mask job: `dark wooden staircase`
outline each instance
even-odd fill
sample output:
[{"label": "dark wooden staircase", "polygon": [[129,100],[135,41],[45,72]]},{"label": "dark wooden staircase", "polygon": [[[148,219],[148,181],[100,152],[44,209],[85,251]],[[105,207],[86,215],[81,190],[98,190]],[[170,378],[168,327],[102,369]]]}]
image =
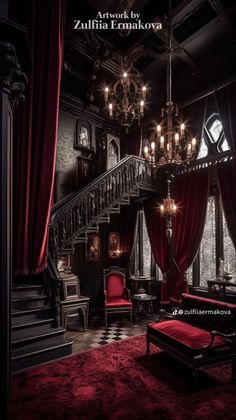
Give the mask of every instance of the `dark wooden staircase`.
[{"label": "dark wooden staircase", "polygon": [[19,278],[14,281],[12,289],[12,370],[13,372],[39,364],[47,362],[70,354],[72,350],[72,342],[65,340],[64,334],[65,330],[58,325],[57,315],[54,312],[42,278],[38,276],[25,279]]},{"label": "dark wooden staircase", "polygon": [[98,232],[100,224],[109,223],[111,215],[120,213],[121,206],[128,206],[132,199],[140,197],[140,191],[157,192],[156,178],[151,168],[144,159],[134,156],[126,156],[115,166],[97,178],[81,190],[74,193],[55,205],[52,210],[49,240],[50,244],[49,277],[46,281],[39,276],[24,279],[20,278],[14,280],[12,291],[12,372],[71,354],[72,342],[67,342],[64,337],[65,330],[58,325],[57,303],[58,289],[57,291],[58,274],[56,270],[56,262],[63,251],[72,249],[76,243],[85,243],[87,239],[87,233]]},{"label": "dark wooden staircase", "polygon": [[121,206],[129,206],[132,200],[140,197],[141,192],[157,193],[157,182],[154,168],[147,163],[145,159],[131,155],[126,155],[118,164],[95,179],[81,190],[74,193],[54,205],[52,209],[49,238],[50,240],[50,253],[55,263],[64,250],[72,250],[75,244],[86,242],[88,232],[98,232],[100,224],[109,223],[111,214],[120,214]]}]

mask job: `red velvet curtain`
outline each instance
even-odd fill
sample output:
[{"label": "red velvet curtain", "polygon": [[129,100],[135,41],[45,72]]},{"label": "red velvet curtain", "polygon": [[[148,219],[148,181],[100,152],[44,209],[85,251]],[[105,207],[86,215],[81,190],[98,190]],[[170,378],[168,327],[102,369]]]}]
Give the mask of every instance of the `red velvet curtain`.
[{"label": "red velvet curtain", "polygon": [[141,128],[142,127],[138,126],[137,127],[131,128],[129,132],[130,133],[122,133],[121,138],[121,155],[124,156],[125,154],[139,156],[141,139]]},{"label": "red velvet curtain", "polygon": [[161,216],[159,208],[160,202],[163,200],[159,199],[150,199],[144,203],[144,207],[146,224],[150,242],[152,250],[155,260],[157,264],[161,270],[163,275],[163,279],[161,295],[161,302],[164,303],[168,301],[171,293],[171,286],[169,278],[170,278],[169,263],[170,262],[169,257],[169,246],[166,235],[166,228],[165,219]]},{"label": "red velvet curtain", "polygon": [[40,1],[34,0],[23,0],[19,2],[13,0],[10,9],[12,18],[27,27],[32,58],[32,69],[29,75],[29,84],[25,103],[19,106],[16,115],[16,120],[14,146],[14,235],[13,239],[14,249],[14,269],[16,274],[35,274],[43,271],[47,265],[47,251],[48,229],[53,187],[55,165],[60,85],[63,45],[63,35],[65,8],[65,0]]},{"label": "red velvet curtain", "polygon": [[236,108],[236,84],[235,82],[222,89],[215,92],[216,100],[225,135],[228,142],[232,149],[236,147],[236,120],[235,116]]},{"label": "red velvet curtain", "polygon": [[232,160],[223,164],[219,164],[217,169],[218,179],[218,183],[222,200],[223,207],[226,220],[230,235],[236,249],[236,189],[234,183],[236,179],[236,160]]},{"label": "red velvet curtain", "polygon": [[171,277],[171,299],[175,301],[179,301],[182,293],[187,291],[187,284],[184,278],[184,273],[193,262],[198,251],[200,244],[204,227],[209,189],[209,168],[206,169],[192,172],[178,176],[176,182],[175,200],[179,209],[175,217],[173,232],[173,269]]},{"label": "red velvet curtain", "polygon": [[188,106],[187,106],[180,110],[180,114],[186,126],[186,129],[189,134],[193,137],[197,138],[197,140],[201,141],[203,129],[203,125],[205,121],[207,106],[207,98],[203,98],[203,99],[197,101]]},{"label": "red velvet curtain", "polygon": [[125,207],[121,208],[120,216],[121,224],[121,225],[120,247],[123,254],[124,262],[126,268],[128,268],[128,265],[130,260],[130,256],[132,251],[134,240],[135,229],[137,216],[137,207],[135,206],[128,206],[130,207]]}]

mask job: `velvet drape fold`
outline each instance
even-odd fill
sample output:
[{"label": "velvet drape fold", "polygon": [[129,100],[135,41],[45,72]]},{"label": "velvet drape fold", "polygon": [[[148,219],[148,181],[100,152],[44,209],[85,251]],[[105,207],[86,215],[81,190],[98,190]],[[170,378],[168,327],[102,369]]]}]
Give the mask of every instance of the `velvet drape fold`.
[{"label": "velvet drape fold", "polygon": [[146,202],[144,206],[147,228],[152,249],[156,262],[163,274],[163,281],[161,295],[161,303],[168,303],[170,300],[175,301],[179,301],[182,293],[187,291],[187,284],[184,277],[185,272],[194,260],[199,248],[204,227],[209,187],[209,168],[203,170],[185,174],[178,177],[176,183],[175,201],[179,209],[173,221],[173,235],[170,247],[166,237],[166,225],[165,218],[160,215],[159,207],[161,200],[156,199]]},{"label": "velvet drape fold", "polygon": [[236,148],[236,120],[235,116],[236,104],[236,82],[235,82],[215,92],[215,96],[220,116],[221,121],[222,123],[225,136],[231,148]]},{"label": "velvet drape fold", "polygon": [[10,8],[11,18],[24,25],[28,31],[30,48],[32,57],[32,67],[29,77],[29,85],[26,94],[26,100],[16,112],[16,118],[14,148],[14,213],[13,217],[14,223],[14,233],[13,237],[14,251],[14,270],[16,274],[35,274],[43,271],[47,266],[47,253],[48,231],[54,178],[59,104],[60,83],[62,62],[65,7],[65,0],[49,1],[23,0],[19,2],[13,0]]},{"label": "velvet drape fold", "polygon": [[193,262],[198,251],[202,237],[205,221],[209,190],[210,170],[208,168],[188,173],[177,177],[176,184],[175,199],[178,209],[174,220],[173,237],[173,268],[171,278],[171,299],[174,301],[179,301],[182,293],[187,292],[188,286],[184,276],[185,272]]},{"label": "velvet drape fold", "polygon": [[136,206],[128,206],[130,207],[125,207],[121,208],[120,217],[121,222],[120,237],[120,248],[123,255],[124,264],[127,270],[128,270],[129,263],[131,254],[133,248],[135,231],[137,216],[137,211],[138,211]]},{"label": "velvet drape fold", "polygon": [[165,219],[161,216],[159,208],[160,203],[162,199],[150,199],[144,203],[144,208],[146,224],[150,242],[152,250],[155,260],[161,271],[163,275],[163,279],[161,295],[161,299],[162,303],[166,302],[171,294],[170,273],[169,267],[170,259],[169,250],[169,246],[166,235],[166,228]]},{"label": "velvet drape fold", "polygon": [[227,162],[223,164],[219,164],[217,168],[218,182],[224,212],[229,232],[235,248],[236,250],[236,190],[235,186],[236,174],[236,160],[234,160]]},{"label": "velvet drape fold", "polygon": [[139,156],[141,143],[141,130],[140,126],[139,126],[131,128],[129,133],[122,133],[121,138],[121,156],[123,157],[125,154]]}]

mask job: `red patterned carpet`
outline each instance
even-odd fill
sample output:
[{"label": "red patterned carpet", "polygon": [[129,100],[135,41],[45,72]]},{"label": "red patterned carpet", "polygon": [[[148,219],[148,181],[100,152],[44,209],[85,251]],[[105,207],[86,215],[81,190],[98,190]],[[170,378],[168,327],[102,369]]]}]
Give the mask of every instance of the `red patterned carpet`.
[{"label": "red patterned carpet", "polygon": [[236,394],[236,386],[230,383],[230,367],[215,368],[202,373],[199,378],[199,389],[193,393],[190,388],[190,376],[187,369],[153,346],[151,356],[145,356],[145,334],[138,336],[70,357],[63,360],[17,374],[13,378],[11,420],[53,420],[62,419],[97,420],[108,419],[117,420],[166,419],[170,420],[207,419],[221,420],[223,418],[230,420],[236,418],[235,398]]}]

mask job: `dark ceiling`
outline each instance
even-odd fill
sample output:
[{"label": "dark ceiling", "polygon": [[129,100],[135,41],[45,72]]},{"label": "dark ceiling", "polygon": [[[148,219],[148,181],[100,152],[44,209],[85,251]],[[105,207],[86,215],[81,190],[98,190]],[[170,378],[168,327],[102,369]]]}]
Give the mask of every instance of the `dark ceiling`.
[{"label": "dark ceiling", "polygon": [[[67,16],[64,64],[62,83],[62,89],[79,96],[86,105],[93,104],[103,109],[103,96],[100,88],[104,83],[115,81],[122,71],[122,57],[127,57],[129,65],[133,67],[133,71],[141,74],[144,81],[148,86],[148,108],[144,117],[150,119],[160,112],[160,108],[166,102],[166,72],[167,62],[166,45],[167,39],[166,20],[168,1],[164,0],[67,0]],[[236,77],[236,0],[172,0],[172,20],[174,53],[173,62],[173,99],[182,105],[197,96],[228,82]],[[120,13],[125,10],[129,13],[132,11],[140,13],[141,22],[162,22],[162,29],[156,31],[152,29],[142,30],[132,30],[129,34],[115,30],[74,30],[74,20],[79,20],[83,22],[96,18],[98,12]]]}]

